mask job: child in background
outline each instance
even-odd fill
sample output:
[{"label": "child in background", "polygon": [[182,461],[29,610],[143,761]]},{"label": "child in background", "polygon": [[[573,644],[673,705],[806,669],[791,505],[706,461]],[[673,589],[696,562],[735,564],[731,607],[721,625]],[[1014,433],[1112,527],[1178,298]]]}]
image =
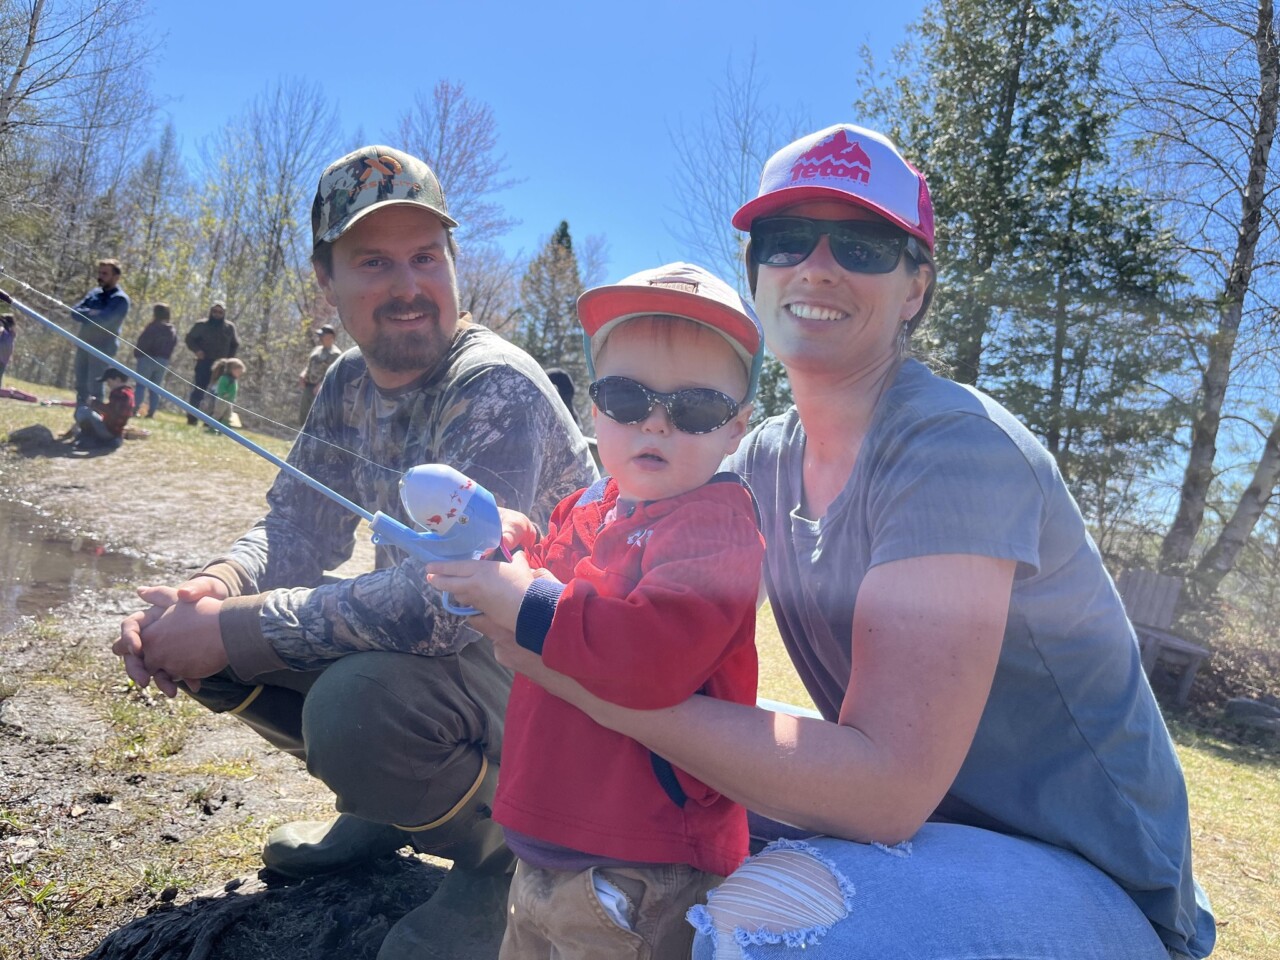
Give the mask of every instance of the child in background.
[{"label": "child in background", "polygon": [[[238,380],[245,369],[245,364],[237,358],[232,357],[218,360],[212,365],[211,378],[214,382],[211,415],[222,424],[233,425],[231,419],[234,414],[234,406],[238,393]],[[206,425],[206,429],[215,432],[212,428]]]},{"label": "child in background", "polygon": [[[752,496],[739,476],[716,472],[746,432],[761,359],[762,337],[754,315],[732,288],[699,267],[673,263],[582,294],[577,306],[586,337],[598,450],[607,477],[557,506],[545,536],[511,563],[463,562],[428,564],[429,582],[486,615],[477,628],[495,627],[598,696],[631,709],[662,709],[700,693],[744,704],[756,702],[755,610],[763,552]],[[614,733],[517,673],[509,703],[494,815],[518,859],[500,958],[688,957],[694,933],[683,915],[741,863],[748,849],[745,809],[627,737]]]},{"label": "child in background", "polygon": [[121,445],[125,428],[135,409],[133,389],[128,386],[128,375],[114,367],[108,367],[98,380],[103,384],[107,397],[106,402],[91,397],[89,405],[78,408],[75,414],[75,424],[66,436],[76,437],[75,448],[83,450],[101,449],[105,448],[114,449]]}]

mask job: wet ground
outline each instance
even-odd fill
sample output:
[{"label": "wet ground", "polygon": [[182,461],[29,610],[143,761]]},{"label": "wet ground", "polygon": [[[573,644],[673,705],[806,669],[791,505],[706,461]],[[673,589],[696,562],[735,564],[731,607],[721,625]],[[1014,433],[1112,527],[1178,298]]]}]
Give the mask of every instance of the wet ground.
[{"label": "wet ground", "polygon": [[[259,867],[261,843],[271,827],[286,820],[332,817],[332,795],[307,775],[299,760],[271,748],[241,723],[200,710],[190,701],[132,689],[110,647],[122,618],[142,606],[133,589],[141,584],[179,584],[260,517],[273,469],[241,449],[164,414],[151,423],[150,436],[98,457],[73,456],[53,438],[66,426],[66,410],[0,403],[0,960],[60,960],[87,955],[110,934],[129,931],[153,909],[184,904],[195,893],[250,880]],[[207,957],[299,957],[303,954],[249,948],[224,934]],[[291,934],[314,920],[297,909],[271,928]],[[243,897],[236,909],[258,911],[264,896]],[[188,949],[128,954],[190,957]],[[354,951],[304,954],[309,957],[364,956]],[[3,444],[15,432],[28,439]]]},{"label": "wet ground", "polygon": [[120,584],[148,582],[160,572],[141,555],[113,551],[97,540],[71,531],[66,525],[43,514],[36,505],[19,500],[0,501],[0,635],[12,630],[25,618],[37,618],[66,603]]}]

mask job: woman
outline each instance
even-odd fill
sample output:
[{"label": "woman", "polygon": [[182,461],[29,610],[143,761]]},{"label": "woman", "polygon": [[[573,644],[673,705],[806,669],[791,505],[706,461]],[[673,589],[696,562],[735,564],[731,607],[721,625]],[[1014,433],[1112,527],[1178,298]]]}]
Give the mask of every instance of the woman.
[{"label": "woman", "polygon": [[803,943],[806,957],[1157,958],[1208,955],[1214,943],[1214,922],[1192,878],[1185,784],[1118,597],[1051,456],[1005,409],[978,392],[935,377],[905,354],[935,285],[932,211],[926,182],[884,136],[842,124],[802,138],[775,154],[764,168],[759,195],[735,214],[734,226],[750,230],[749,276],[768,345],[787,368],[796,407],[749,434],[732,460],[759,497],[766,540],[766,582],[779,631],[823,719],[785,716],[695,697],[670,711],[626,711],[594,699],[510,642],[502,643],[507,663],[751,809],[821,837],[777,843],[739,869],[691,917],[699,931],[695,958],[788,957]]}]

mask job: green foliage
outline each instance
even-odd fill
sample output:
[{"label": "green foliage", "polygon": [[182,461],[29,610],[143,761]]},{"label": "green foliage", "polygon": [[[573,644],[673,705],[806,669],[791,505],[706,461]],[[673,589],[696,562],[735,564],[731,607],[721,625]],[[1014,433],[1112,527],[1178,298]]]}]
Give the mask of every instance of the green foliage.
[{"label": "green foliage", "polygon": [[577,298],[585,290],[567,221],[562,221],[543,247],[530,263],[520,282],[520,307],[518,328],[512,339],[544,367],[560,367],[568,371],[577,383],[585,383],[586,370],[576,306]]},{"label": "green foliage", "polygon": [[761,372],[757,397],[755,401],[752,419],[753,423],[785,412],[793,402],[785,368],[777,359],[766,353]]},{"label": "green foliage", "polygon": [[1087,0],[951,0],[929,8],[905,51],[896,77],[874,83],[863,104],[896,132],[907,155],[919,161],[930,183],[937,218],[939,283],[929,327],[939,359],[955,379],[976,384],[996,396],[1046,443],[1095,525],[1105,528],[1133,506],[1135,477],[1156,473],[1169,453],[1167,439],[1186,411],[1152,384],[1185,361],[1179,343],[1167,332],[1186,315],[1176,296],[1182,282],[1174,241],[1154,214],[1152,201],[1118,177],[1108,155],[1118,108],[1101,83],[1101,64],[1115,33],[1099,6]]}]

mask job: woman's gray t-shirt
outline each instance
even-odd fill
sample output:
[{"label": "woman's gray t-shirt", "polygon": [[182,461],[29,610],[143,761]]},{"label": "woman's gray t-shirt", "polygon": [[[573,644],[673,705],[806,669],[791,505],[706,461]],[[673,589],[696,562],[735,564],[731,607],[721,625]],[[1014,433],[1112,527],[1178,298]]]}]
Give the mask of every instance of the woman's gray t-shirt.
[{"label": "woman's gray t-shirt", "polygon": [[1142,668],[1135,638],[1116,590],[1051,455],[1006,409],[981,393],[935,376],[919,362],[906,361],[880,402],[848,483],[820,521],[803,517],[801,474],[805,435],[794,408],[754,429],[726,465],[746,478],[759,501],[766,540],[765,582],[779,631],[806,687],[826,719],[837,719],[850,675],[853,610],[859,588],[870,567],[897,560],[938,554],[970,554],[1017,561],[1006,632],[989,699],[964,764],[934,817],[1031,837],[1076,851],[1113,877],[1141,907],[1168,946],[1196,957],[1206,956],[1213,944],[1213,919],[1198,906],[1192,875],[1187,799],[1181,767]]}]

